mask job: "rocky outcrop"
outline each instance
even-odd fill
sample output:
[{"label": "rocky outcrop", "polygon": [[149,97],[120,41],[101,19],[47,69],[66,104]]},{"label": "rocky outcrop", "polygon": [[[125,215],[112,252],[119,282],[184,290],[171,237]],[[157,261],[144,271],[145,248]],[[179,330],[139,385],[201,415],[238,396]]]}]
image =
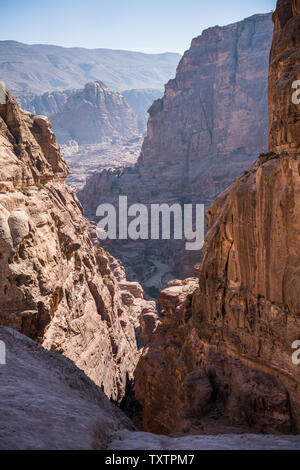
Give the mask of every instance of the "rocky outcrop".
[{"label": "rocky outcrop", "polygon": [[[116,202],[113,195],[124,194],[129,196],[129,202],[156,203],[203,203],[208,207],[219,193],[225,189],[238,176],[253,163],[258,153],[267,150],[268,128],[267,97],[268,65],[273,30],[271,14],[254,16],[238,23],[223,27],[210,28],[192,42],[191,47],[184,55],[178,67],[175,79],[168,82],[163,98],[154,102],[149,111],[148,131],[142,149],[141,155],[134,169],[119,171],[105,171],[88,179],[86,187],[78,194],[88,217],[95,219],[96,208],[102,202]],[[131,265],[134,269],[133,277],[139,278],[139,263],[142,258],[152,256],[169,265],[170,278],[177,276],[182,277],[193,274],[193,266],[202,256],[184,256],[184,243],[171,242],[151,245],[147,243],[135,244],[136,262],[131,259]],[[129,245],[122,243],[114,247],[114,254],[126,262]],[[146,280],[152,277],[150,265],[143,274]],[[155,288],[165,284],[163,277]]]},{"label": "rocky outcrop", "polygon": [[110,403],[108,399],[99,388],[80,370],[69,360],[58,353],[53,351],[48,351],[27,337],[10,328],[0,327],[0,341],[4,342],[6,347],[6,365],[0,365],[1,377],[1,394],[0,398],[1,408],[0,450],[97,450],[106,449],[112,439],[120,432],[133,430],[134,426],[118,408]]},{"label": "rocky outcrop", "polygon": [[[130,166],[136,163],[141,150],[143,137],[141,133],[145,131],[147,110],[152,102],[151,97],[156,98],[161,93],[156,90],[131,90],[122,94],[113,92],[100,82],[86,84],[85,90],[70,90],[49,92],[42,95],[22,96],[17,100],[23,109],[35,115],[47,116],[53,125],[53,129],[60,144],[62,153],[71,170],[71,174],[68,178],[67,184],[77,191],[84,187],[87,176],[101,169]],[[125,96],[127,96],[132,106],[128,105]]]},{"label": "rocky outcrop", "polygon": [[6,103],[0,106],[0,324],[13,327],[22,333],[38,341],[48,349],[54,349],[64,354],[81,369],[114,400],[118,401],[122,399],[129,384],[139,356],[137,337],[139,329],[139,319],[144,309],[155,309],[154,305],[145,301],[141,293],[136,297],[129,285],[130,306],[126,300],[125,277],[124,268],[102,248],[95,248],[89,234],[89,226],[82,214],[82,209],[73,191],[68,188],[64,182],[69,170],[61,155],[47,118],[33,116],[21,110],[9,94]]},{"label": "rocky outcrop", "polygon": [[[136,395],[143,408],[143,426],[146,431],[169,433],[176,430],[187,432],[195,426],[206,428],[207,416],[220,420],[249,425],[262,432],[274,431],[284,433],[300,432],[300,368],[292,362],[292,343],[299,339],[300,231],[300,180],[299,175],[300,155],[296,151],[299,145],[299,133],[295,132],[294,114],[299,110],[290,106],[290,91],[298,65],[298,53],[300,18],[298,2],[279,0],[274,15],[275,29],[270,68],[270,149],[280,152],[262,155],[255,164],[217,199],[208,211],[207,218],[209,230],[206,237],[203,259],[197,285],[192,279],[165,290],[160,297],[163,309],[161,319],[155,334],[150,340],[138,365],[136,375]],[[277,93],[281,86],[284,93],[278,98]],[[282,101],[285,91],[287,103]]]},{"label": "rocky outcrop", "polygon": [[98,81],[87,84],[84,89],[71,94],[59,113],[52,116],[51,120],[53,124],[53,128],[60,143],[71,141],[76,141],[79,145],[100,143],[106,140],[116,138],[125,137],[129,139],[137,136],[138,132],[137,120],[123,96],[119,93],[110,91],[102,82]]},{"label": "rocky outcrop", "polygon": [[299,449],[299,441],[297,437],[242,435],[244,436],[194,436],[175,438],[136,432],[133,425],[117,407],[110,403],[101,390],[81,371],[70,361],[56,352],[46,350],[33,341],[10,328],[0,327],[0,340],[6,344],[6,364],[0,364],[1,379],[1,393],[0,397],[1,411],[0,450],[101,450],[105,449],[116,450],[168,450],[209,449],[213,450],[238,449],[275,449],[279,450],[292,449]]},{"label": "rocky outcrop", "polygon": [[[52,116],[61,112],[70,95],[79,91],[80,90],[66,90],[64,91],[56,91],[44,93],[43,95],[21,95],[18,101],[22,108],[36,115],[44,115],[50,118]],[[163,95],[163,89],[134,89],[132,90],[126,90],[122,92],[122,96],[123,96],[138,120],[138,129],[141,134],[145,134],[147,129],[148,114],[147,112],[154,101]]]}]

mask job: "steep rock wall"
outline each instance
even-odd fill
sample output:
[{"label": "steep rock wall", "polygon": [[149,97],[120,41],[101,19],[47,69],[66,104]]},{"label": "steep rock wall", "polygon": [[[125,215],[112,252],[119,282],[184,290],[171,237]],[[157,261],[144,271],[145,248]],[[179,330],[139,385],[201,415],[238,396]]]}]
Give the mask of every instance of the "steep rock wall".
[{"label": "steep rock wall", "polygon": [[103,389],[107,395],[115,400],[121,400],[132,377],[139,354],[136,336],[139,330],[140,318],[144,309],[155,312],[155,304],[144,301],[141,286],[127,282],[124,271],[120,264],[101,248],[95,248],[89,234],[89,226],[82,214],[82,209],[74,193],[63,183],[69,171],[61,155],[47,118],[35,117],[22,111],[8,94],[6,103],[0,106],[0,324],[12,327],[38,341],[47,348],[58,350],[69,358]]},{"label": "steep rock wall", "polygon": [[[281,151],[280,155],[272,153],[261,156],[255,164],[217,199],[207,212],[208,229],[198,283],[192,280],[171,286],[159,296],[163,309],[160,325],[144,352],[136,370],[136,395],[143,407],[143,429],[155,432],[189,431],[194,425],[205,428],[207,416],[211,413],[215,419],[221,418],[265,432],[300,432],[300,368],[292,362],[292,343],[299,339],[300,317],[299,285],[300,281],[300,212],[300,155],[294,150],[298,148],[300,134],[296,132],[291,118],[297,110],[290,105],[291,95],[289,94],[298,64],[298,53],[300,17],[298,2],[279,0],[274,15],[275,29],[270,68],[270,149]],[[278,68],[277,53],[280,44],[280,54],[289,56],[289,75],[284,67]],[[287,102],[283,107],[283,94],[278,99],[277,92],[282,84]],[[291,44],[290,35],[295,34],[295,39]]]},{"label": "steep rock wall", "polygon": [[[106,171],[91,176],[79,196],[87,216],[94,220],[97,207],[101,202],[117,203],[118,194],[128,195],[130,203],[203,203],[207,209],[217,195],[227,187],[238,176],[253,163],[258,153],[267,150],[268,124],[267,99],[268,66],[273,27],[270,14],[253,16],[230,26],[209,28],[191,43],[191,47],[184,55],[178,67],[176,77],[166,85],[164,97],[154,102],[149,111],[148,132],[143,144],[141,155],[135,167],[121,171]],[[186,253],[183,243],[169,242],[159,243],[135,243],[136,258],[126,262],[129,245],[125,243],[115,244],[113,253],[133,269],[132,277],[141,279],[139,259],[151,257],[158,258],[169,266],[169,273],[163,273],[158,287],[166,284],[166,279],[176,276],[182,277],[193,274],[193,265],[200,260],[200,255],[196,258]],[[147,283],[153,276],[152,265],[144,264],[143,275]]]}]

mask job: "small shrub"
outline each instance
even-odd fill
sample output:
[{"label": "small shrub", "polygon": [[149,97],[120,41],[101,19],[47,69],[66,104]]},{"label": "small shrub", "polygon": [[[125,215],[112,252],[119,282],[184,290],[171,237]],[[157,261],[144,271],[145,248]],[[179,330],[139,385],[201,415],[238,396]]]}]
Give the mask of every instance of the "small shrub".
[{"label": "small shrub", "polygon": [[14,145],[14,152],[19,159],[22,160],[26,155],[25,147],[23,143],[21,142]]},{"label": "small shrub", "polygon": [[268,152],[270,153],[264,153],[260,154],[259,159],[260,164],[263,164],[267,162],[278,158],[279,156],[279,155],[273,152]]}]

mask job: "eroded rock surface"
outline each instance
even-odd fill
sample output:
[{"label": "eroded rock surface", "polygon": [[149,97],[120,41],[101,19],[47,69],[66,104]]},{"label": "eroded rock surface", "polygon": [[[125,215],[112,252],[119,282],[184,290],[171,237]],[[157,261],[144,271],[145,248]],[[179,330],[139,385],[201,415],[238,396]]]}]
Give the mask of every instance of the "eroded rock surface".
[{"label": "eroded rock surface", "polygon": [[296,89],[292,87],[295,82],[300,80],[300,46],[299,23],[300,6],[298,0],[290,1],[286,0],[280,2],[274,15],[274,38],[271,53],[271,64],[269,78],[270,85],[269,90],[269,112],[270,116],[269,127],[269,144],[270,150],[279,153],[283,151],[299,153],[300,113],[299,106],[293,103],[292,96]]},{"label": "eroded rock surface", "polygon": [[[298,52],[300,21],[298,2],[279,0],[274,15],[275,28],[270,69],[270,150],[280,152],[262,155],[249,171],[235,181],[233,185],[220,195],[208,211],[207,218],[209,230],[205,241],[204,254],[197,285],[191,279],[161,293],[160,299],[163,308],[161,320],[155,333],[148,343],[137,369],[136,378],[136,395],[143,408],[143,425],[145,430],[167,434],[175,430],[187,432],[195,426],[202,428],[208,414],[239,424],[247,425],[262,432],[300,433],[300,368],[292,362],[292,343],[299,338],[300,322],[299,272],[300,260],[300,156],[297,152],[300,136],[293,119],[298,110],[297,105],[290,106],[292,82],[298,69]],[[282,86],[283,96],[276,95]]]},{"label": "eroded rock surface", "polygon": [[0,438],[0,449],[5,450],[95,450],[106,449],[109,444],[115,437],[116,432],[133,430],[134,426],[118,408],[111,404],[100,388],[69,360],[58,353],[53,351],[48,351],[27,337],[10,328],[0,327],[0,341],[4,342],[6,347],[6,364],[0,364],[1,385],[0,392],[1,415]]},{"label": "eroded rock surface", "polygon": [[129,139],[137,136],[138,132],[137,118],[134,114],[124,98],[120,93],[114,92],[101,82],[98,81],[86,84],[83,90],[79,90],[71,94],[59,112],[53,115],[51,119],[54,130],[60,143],[71,141],[76,141],[79,145],[86,144],[96,144],[114,138],[125,137]]},{"label": "eroded rock surface", "polygon": [[114,400],[122,400],[140,354],[137,343],[140,315],[145,308],[155,311],[155,305],[145,301],[140,290],[137,298],[132,288],[128,292],[132,302],[128,306],[124,300],[126,278],[123,267],[102,248],[95,248],[89,234],[90,227],[82,214],[82,209],[73,191],[63,183],[70,172],[60,153],[58,145],[47,118],[35,117],[21,110],[11,96],[7,94],[7,103],[0,107],[0,324],[12,327],[38,341],[48,349],[54,349],[66,355]]}]

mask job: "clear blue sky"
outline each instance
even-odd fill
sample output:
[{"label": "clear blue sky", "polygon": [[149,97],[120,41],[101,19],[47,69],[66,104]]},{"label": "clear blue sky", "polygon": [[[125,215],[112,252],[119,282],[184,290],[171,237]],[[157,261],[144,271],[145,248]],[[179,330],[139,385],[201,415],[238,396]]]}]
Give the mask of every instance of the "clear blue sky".
[{"label": "clear blue sky", "polygon": [[253,14],[267,12],[274,10],[277,0],[93,0],[0,0],[0,15],[1,19],[0,40],[10,39],[31,44],[36,43],[43,43],[60,45],[68,47],[77,46],[92,48],[105,48],[135,50],[147,52],[158,52],[171,51],[182,52],[188,48],[192,38],[201,34],[203,29],[217,24],[223,25],[235,22]]}]

